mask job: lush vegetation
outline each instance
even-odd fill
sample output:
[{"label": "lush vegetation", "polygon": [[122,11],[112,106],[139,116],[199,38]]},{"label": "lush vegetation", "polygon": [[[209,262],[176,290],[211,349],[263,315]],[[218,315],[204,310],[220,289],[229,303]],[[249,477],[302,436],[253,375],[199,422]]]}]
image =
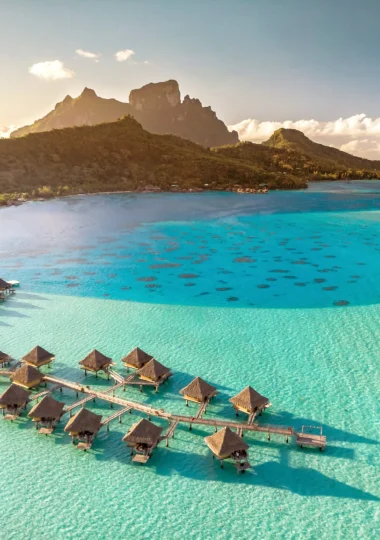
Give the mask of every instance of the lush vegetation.
[{"label": "lush vegetation", "polygon": [[[215,149],[213,150],[220,155],[247,163],[277,175],[284,175],[284,180],[281,187],[285,188],[289,181],[289,188],[293,187],[294,179],[321,180],[356,179],[373,179],[380,178],[380,162],[359,158],[333,148],[315,143],[309,139],[301,132],[294,130],[280,129],[275,132],[269,140],[262,144],[255,144],[247,142]],[[278,187],[269,182],[268,187],[272,189]]]},{"label": "lush vegetation", "polygon": [[269,184],[274,187],[302,187],[305,181],[273,172],[225,154],[212,151],[189,141],[172,135],[156,135],[146,132],[134,118],[128,116],[116,122],[91,126],[85,126],[32,134],[20,138],[0,140],[0,192],[3,202],[20,197],[27,198],[52,197],[69,194],[153,189],[170,190],[198,190],[202,189],[231,190],[240,186],[244,188],[254,188],[262,184]]},{"label": "lush vegetation", "polygon": [[0,141],[0,205],[19,198],[43,198],[82,193],[155,190],[220,190],[257,189],[264,185],[271,189],[294,189],[308,186],[306,181],[351,178],[380,178],[380,163],[358,158],[335,149],[314,143],[295,130],[279,130],[264,144],[245,143],[210,149],[173,135],[157,135],[146,132],[134,118],[127,116],[117,122],[56,130],[28,135],[24,137]]}]

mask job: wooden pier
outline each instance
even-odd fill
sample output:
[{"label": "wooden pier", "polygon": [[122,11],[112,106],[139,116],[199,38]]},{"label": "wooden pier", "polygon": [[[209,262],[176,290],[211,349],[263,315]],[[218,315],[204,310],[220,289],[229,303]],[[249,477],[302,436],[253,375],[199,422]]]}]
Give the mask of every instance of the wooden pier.
[{"label": "wooden pier", "polygon": [[[90,395],[70,405],[65,408],[62,414],[67,414],[65,413],[70,412],[70,416],[71,418],[72,414],[73,409],[78,408],[76,407],[82,406],[86,403],[91,400],[95,401],[96,397],[94,393],[90,393]],[[105,396],[109,393],[113,392],[122,386],[123,386],[123,383],[119,383],[104,392]]]},{"label": "wooden pier", "polygon": [[[116,395],[116,390],[121,388],[125,390],[127,385],[134,385],[139,386],[142,392],[143,386],[154,386],[157,392],[158,386],[164,381],[137,379],[136,373],[124,377],[110,367],[106,367],[104,371],[115,383],[112,387],[105,390],[98,390],[84,384],[40,372],[42,383],[54,385],[32,396],[26,401],[36,401],[63,387],[73,390],[77,396],[81,393],[83,397],[70,405],[63,408],[61,416],[69,412],[71,418],[73,409],[83,406],[77,415],[86,413],[95,417],[96,415],[84,407],[85,403],[97,399],[109,403],[112,409],[115,404],[119,408],[102,422],[98,414],[99,422],[92,436],[91,440],[85,437],[76,447],[88,451],[91,447],[93,438],[101,426],[109,430],[109,426],[112,421],[117,419],[121,423],[123,415],[129,412],[136,411],[147,416],[148,420],[143,419],[133,426],[123,439],[133,448],[136,454],[132,460],[141,463],[147,462],[153,450],[161,441],[165,440],[168,447],[170,438],[174,438],[174,434],[179,424],[187,425],[190,430],[195,426],[215,429],[215,434],[205,438],[207,440],[213,437],[217,439],[223,438],[228,431],[230,438],[238,436],[242,451],[248,447],[245,441],[241,440],[245,432],[266,433],[269,442],[273,434],[285,437],[287,444],[290,437],[295,437],[297,444],[301,447],[317,447],[322,451],[326,445],[326,437],[322,435],[322,428],[314,426],[302,426],[302,432],[297,432],[293,427],[268,424],[259,424],[256,420],[257,415],[261,415],[261,409],[249,407],[242,411],[248,413],[248,418],[246,422],[240,422],[231,420],[203,417],[212,397],[216,391],[212,392],[207,396],[197,400],[199,407],[194,416],[171,413],[160,408],[130,400]],[[240,472],[250,466],[248,459],[242,460],[243,453],[239,452],[230,454]],[[169,423],[167,430],[162,434],[163,428],[150,422],[151,417],[161,418]],[[12,377],[20,362],[9,368],[0,370],[0,376]],[[142,435],[137,436],[138,429],[148,430],[153,441],[147,447],[144,431]],[[39,431],[47,435],[54,430],[45,426]],[[191,399],[189,395],[192,383],[186,387],[188,393],[183,397]],[[217,453],[217,458],[222,460],[228,458]],[[249,386],[244,392],[254,392]],[[153,360],[160,368],[168,369]],[[206,384],[212,389],[214,388],[201,380],[202,385]],[[13,415],[11,419],[16,419],[17,415]],[[235,408],[241,406],[239,401]],[[141,428],[141,422],[146,424]],[[259,395],[261,399],[269,401]],[[135,429],[135,434],[131,433]],[[197,378],[195,382],[201,379]]]},{"label": "wooden pier", "polygon": [[[306,447],[317,447],[322,452],[326,445],[326,436],[322,436],[322,428],[319,426],[307,426],[303,425],[301,432],[296,433],[296,442],[301,448]],[[320,434],[312,433],[307,431],[318,431]]]},{"label": "wooden pier", "polygon": [[270,435],[275,434],[283,436],[287,438],[295,435],[295,431],[292,427],[276,426],[267,424],[263,425],[256,423],[243,423],[226,420],[200,418],[174,414],[167,412],[163,409],[157,409],[150,406],[115,396],[109,395],[110,390],[105,392],[95,391],[85,386],[63,379],[48,375],[44,375],[44,380],[51,383],[60,384],[75,391],[90,394],[92,399],[93,397],[124,407],[129,407],[134,410],[144,413],[150,416],[166,419],[170,422],[175,422],[189,425],[190,429],[195,425],[200,425],[213,427],[215,431],[219,428],[228,427],[231,429],[238,430],[242,433],[245,431],[254,432],[263,432],[268,434],[268,438],[270,441]]},{"label": "wooden pier", "polygon": [[111,421],[117,418],[118,418],[120,424],[122,415],[128,412],[132,412],[132,407],[129,406],[117,411],[113,414],[106,418],[102,423],[102,427],[107,426],[107,431],[109,431],[109,425]]},{"label": "wooden pier", "polygon": [[142,393],[143,387],[146,386],[155,387],[157,393],[159,385],[153,382],[144,380],[136,380],[137,374],[138,373],[134,373],[125,378],[121,375],[112,369],[108,368],[105,372],[109,377],[113,378],[115,382],[119,382],[123,385],[125,390],[127,385],[134,386],[139,386]]},{"label": "wooden pier", "polygon": [[161,436],[159,442],[163,441],[161,440],[166,440],[166,446],[169,447],[169,441],[170,437],[173,438],[174,438],[174,433],[177,427],[179,422],[177,421],[175,421],[171,423],[168,429],[165,434]]}]

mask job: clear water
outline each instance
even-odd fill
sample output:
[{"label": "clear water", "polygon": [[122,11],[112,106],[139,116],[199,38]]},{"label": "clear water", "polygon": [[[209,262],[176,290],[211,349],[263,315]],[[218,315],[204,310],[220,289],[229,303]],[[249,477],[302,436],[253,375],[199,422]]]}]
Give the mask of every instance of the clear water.
[{"label": "clear water", "polygon": [[[128,388],[125,395],[176,412],[188,412],[178,391],[197,375],[218,386],[220,393],[207,415],[235,419],[227,399],[249,384],[270,398],[273,405],[260,421],[300,427],[304,424],[322,425],[329,442],[326,452],[302,450],[274,435],[269,442],[263,434],[247,435],[253,472],[238,476],[231,463],[221,470],[211,458],[203,439],[210,431],[180,427],[169,448],[160,446],[147,466],[134,466],[121,438],[139,415],[125,416],[122,424],[112,423],[110,432],[100,432],[90,453],[77,452],[63,431],[64,421],[53,437],[40,437],[26,418],[12,424],[0,421],[0,452],[3,464],[0,485],[3,495],[0,538],[254,538],[375,538],[378,534],[380,511],[379,401],[380,255],[380,182],[316,184],[305,192],[277,192],[264,196],[213,193],[91,196],[32,203],[0,211],[0,276],[23,283],[16,296],[0,306],[0,348],[18,358],[38,343],[57,354],[53,372],[76,381],[85,380],[76,363],[95,346],[116,360],[123,374],[119,359],[136,346],[140,346],[174,371],[174,377],[157,395]],[[111,384],[103,379],[87,378],[86,384],[105,388]],[[69,390],[55,396],[69,404],[77,398]],[[112,410],[98,402],[89,407],[107,416]],[[7,388],[7,380],[0,378],[0,392]]]}]

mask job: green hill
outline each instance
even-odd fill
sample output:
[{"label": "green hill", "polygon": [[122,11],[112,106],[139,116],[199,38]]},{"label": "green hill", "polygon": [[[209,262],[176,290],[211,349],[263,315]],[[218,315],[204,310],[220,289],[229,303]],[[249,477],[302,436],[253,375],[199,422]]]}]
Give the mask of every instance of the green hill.
[{"label": "green hill", "polygon": [[288,176],[309,180],[368,179],[380,177],[380,162],[363,159],[324,145],[315,143],[309,139],[300,131],[289,129],[279,129],[271,136],[269,140],[261,144],[245,142],[214,149],[217,154],[263,169],[270,173],[284,176],[283,184],[285,187]]},{"label": "green hill", "polygon": [[267,147],[284,150],[297,152],[309,158],[320,165],[321,167],[328,168],[335,170],[340,167],[354,169],[380,170],[380,161],[373,161],[355,156],[331,147],[314,142],[307,137],[300,130],[280,128],[274,132],[270,138],[261,144]]},{"label": "green hill", "polygon": [[[237,184],[243,187],[255,187],[262,183],[267,183],[274,187],[285,187],[285,180],[283,176],[256,166],[210,150],[174,135],[156,135],[145,131],[134,118],[127,116],[117,122],[57,130],[29,135],[20,138],[0,140],[0,192],[3,196],[3,203],[22,194],[26,197],[49,197],[68,194],[150,189],[171,190],[175,189],[192,190],[209,189],[234,190]],[[289,176],[286,180],[286,187],[301,187],[306,185],[306,181]]]}]

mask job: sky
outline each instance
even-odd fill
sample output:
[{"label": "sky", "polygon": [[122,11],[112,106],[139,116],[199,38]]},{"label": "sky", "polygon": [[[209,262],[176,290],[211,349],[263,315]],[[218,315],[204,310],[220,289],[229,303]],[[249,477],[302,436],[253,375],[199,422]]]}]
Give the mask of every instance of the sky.
[{"label": "sky", "polygon": [[258,142],[267,138],[277,126],[298,127],[313,139],[367,157],[380,159],[380,74],[379,65],[380,35],[379,30],[380,4],[378,0],[62,0],[0,0],[0,133],[7,134],[14,127],[19,127],[43,116],[68,94],[77,97],[85,86],[95,89],[98,95],[128,101],[129,91],[148,83],[172,79],[179,80],[182,96],[189,94],[213,108],[226,124],[237,129],[241,138]]}]

